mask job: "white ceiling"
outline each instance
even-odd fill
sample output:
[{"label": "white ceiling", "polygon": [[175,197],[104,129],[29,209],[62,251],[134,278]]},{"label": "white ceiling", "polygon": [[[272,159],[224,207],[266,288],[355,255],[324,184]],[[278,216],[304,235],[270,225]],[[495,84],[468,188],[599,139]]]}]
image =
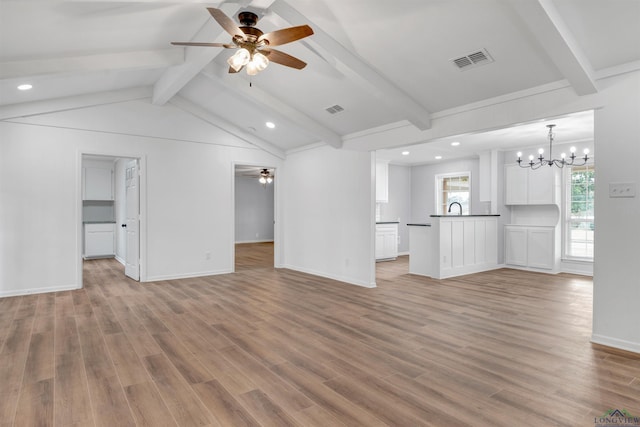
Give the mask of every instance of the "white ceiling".
[{"label": "white ceiling", "polygon": [[[284,152],[319,142],[338,147],[347,135],[398,122],[408,122],[421,130],[429,128],[432,114],[483,100],[567,80],[579,95],[597,92],[597,78],[640,68],[640,0],[396,0],[392,1],[350,0],[241,0],[234,2],[97,0],[45,1],[0,0],[0,105],[5,105],[153,85],[153,103],[161,106],[169,103],[182,108],[186,101]],[[228,42],[230,38],[210,16],[205,7],[219,7],[234,19],[238,11],[250,9],[263,16],[257,25],[263,32],[308,23],[316,32],[312,37],[277,48],[309,63],[303,71],[272,64],[250,81],[245,73],[228,75],[226,61],[232,51],[218,48],[174,47],[170,41]],[[499,133],[460,136],[462,144],[455,153],[472,146],[475,152],[516,140],[512,129]],[[460,72],[450,60],[485,48],[495,61]],[[536,123],[531,130],[535,142],[519,134],[517,140],[534,146],[545,139],[544,123]],[[584,138],[585,129],[576,129],[576,135],[567,133],[576,126],[557,123],[570,141]],[[432,142],[445,154],[451,151],[450,140]],[[345,111],[331,116],[325,109],[338,103]],[[29,92],[16,91],[16,85],[27,82],[35,87]],[[275,122],[276,129],[265,129],[265,121]],[[592,130],[592,121],[584,124]]]}]

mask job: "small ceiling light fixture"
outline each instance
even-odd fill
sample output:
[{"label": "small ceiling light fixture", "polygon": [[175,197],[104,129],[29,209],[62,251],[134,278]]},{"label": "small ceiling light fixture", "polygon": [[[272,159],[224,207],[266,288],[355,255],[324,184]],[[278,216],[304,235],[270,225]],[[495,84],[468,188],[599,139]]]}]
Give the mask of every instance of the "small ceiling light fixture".
[{"label": "small ceiling light fixture", "polygon": [[410,154],[410,152],[408,151],[402,151],[401,155],[402,154],[404,156],[406,156]]},{"label": "small ceiling light fixture", "polygon": [[435,156],[436,161],[437,160],[441,160],[442,158],[442,156],[438,155],[439,156]]},{"label": "small ceiling light fixture", "polygon": [[541,148],[538,151],[539,156],[535,162],[533,155],[529,155],[529,162],[522,164],[522,152],[517,152],[517,162],[520,167],[526,168],[537,169],[544,165],[552,166],[554,165],[560,168],[567,166],[581,166],[586,164],[589,159],[588,155],[590,150],[586,147],[583,151],[584,155],[581,159],[581,163],[575,163],[576,158],[577,158],[575,153],[576,148],[571,146],[569,159],[567,159],[566,153],[562,153],[560,159],[553,159],[552,150],[552,145],[555,135],[552,129],[557,125],[553,124],[546,125],[549,129],[548,133],[549,143],[549,159],[545,159],[543,155],[545,150]]},{"label": "small ceiling light fixture", "polygon": [[269,170],[265,168],[260,173],[259,182],[265,186],[273,182],[273,176],[269,171]]},{"label": "small ceiling light fixture", "polygon": [[270,129],[274,129],[276,127],[274,123],[272,122],[267,122],[266,121],[265,126]]},{"label": "small ceiling light fixture", "polygon": [[455,141],[450,144],[453,146],[459,146],[460,144],[460,142],[456,141]]},{"label": "small ceiling light fixture", "polygon": [[33,86],[30,84],[21,84],[16,88],[19,90],[24,91],[32,89]]}]

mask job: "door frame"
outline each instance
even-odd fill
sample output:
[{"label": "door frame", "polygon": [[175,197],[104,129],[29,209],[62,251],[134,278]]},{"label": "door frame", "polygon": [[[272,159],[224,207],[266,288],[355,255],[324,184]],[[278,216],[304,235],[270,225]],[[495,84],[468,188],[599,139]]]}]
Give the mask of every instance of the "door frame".
[{"label": "door frame", "polygon": [[139,213],[140,217],[139,226],[139,244],[140,282],[147,282],[147,201],[146,155],[138,152],[129,152],[116,150],[112,151],[97,151],[81,149],[77,150],[76,167],[76,201],[77,205],[76,254],[76,273],[78,289],[83,288],[83,236],[84,232],[82,219],[83,215],[82,180],[83,155],[96,156],[100,156],[112,158],[122,158],[137,159],[139,166]]},{"label": "door frame", "polygon": [[[233,161],[231,169],[231,216],[232,220],[231,251],[231,272],[235,274],[235,237],[236,223],[235,219],[236,207],[236,200],[235,196],[236,178],[235,174],[236,166],[248,166],[272,169],[274,170],[274,176],[277,176],[278,167],[266,165],[262,163],[239,161]],[[274,268],[281,268],[280,247],[280,221],[278,220],[280,208],[278,201],[279,187],[279,179],[274,179],[273,183],[274,187],[274,235],[274,255],[273,264]]]}]

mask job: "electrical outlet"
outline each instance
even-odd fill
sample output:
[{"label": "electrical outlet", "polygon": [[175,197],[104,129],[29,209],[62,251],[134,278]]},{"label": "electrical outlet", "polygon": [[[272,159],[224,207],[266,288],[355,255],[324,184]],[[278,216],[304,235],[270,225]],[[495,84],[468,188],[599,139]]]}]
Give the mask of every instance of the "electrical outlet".
[{"label": "electrical outlet", "polygon": [[636,183],[609,183],[609,198],[632,198],[636,196]]}]

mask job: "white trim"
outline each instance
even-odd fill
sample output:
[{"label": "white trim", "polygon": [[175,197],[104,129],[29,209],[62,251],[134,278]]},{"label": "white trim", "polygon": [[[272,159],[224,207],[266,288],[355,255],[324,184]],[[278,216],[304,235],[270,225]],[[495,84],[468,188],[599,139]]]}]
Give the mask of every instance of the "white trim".
[{"label": "white trim", "polygon": [[376,283],[374,282],[371,283],[359,280],[348,278],[350,277],[328,274],[311,269],[298,267],[287,264],[284,264],[282,268],[300,272],[329,279],[334,280],[348,284],[355,285],[367,288],[376,288]]},{"label": "white trim", "polygon": [[117,255],[115,257],[116,261],[117,261],[124,266],[126,266],[126,261],[122,258]]},{"label": "white trim", "polygon": [[398,252],[397,256],[399,257],[402,256],[408,256],[410,254],[409,251],[405,251],[407,252]]},{"label": "white trim", "polygon": [[322,143],[324,142],[321,142],[317,143],[313,143],[299,147],[292,148],[286,151],[285,154],[287,155],[294,154],[326,146],[328,144]]},{"label": "white trim", "polygon": [[274,239],[267,239],[263,240],[251,240],[239,241],[235,241],[235,244],[242,244],[259,243],[263,243],[274,242]]},{"label": "white trim", "polygon": [[50,287],[32,288],[16,290],[4,291],[0,291],[0,298],[26,295],[46,293],[56,292],[71,291],[81,289],[81,286],[73,285],[63,285],[65,286]]},{"label": "white trim", "polygon": [[149,276],[145,282],[153,282],[171,280],[175,280],[192,278],[218,275],[229,274],[234,272],[228,269],[224,269],[222,270],[217,270],[207,271],[185,274],[170,275],[158,276]]},{"label": "white trim", "polygon": [[[233,160],[231,166],[231,197],[230,201],[232,224],[232,235],[230,248],[231,252],[231,273],[235,273],[235,247],[236,243],[255,243],[272,241],[274,244],[274,256],[272,260],[274,267],[278,267],[280,262],[279,252],[280,248],[279,230],[278,211],[279,210],[278,195],[281,179],[278,179],[279,174],[277,166],[260,163],[239,161]],[[235,190],[236,178],[235,171],[237,165],[248,166],[254,166],[264,168],[273,169],[275,177],[273,184],[273,201],[274,209],[273,240],[263,240],[236,242],[235,238],[236,236],[236,209]]]},{"label": "white trim", "polygon": [[605,336],[597,334],[592,334],[591,341],[593,343],[615,348],[636,353],[640,353],[640,343],[633,342]]},{"label": "white trim", "polygon": [[[465,215],[471,214],[472,210],[472,174],[470,170],[468,171],[464,171],[448,173],[437,174],[434,176],[435,180],[435,199],[436,215],[446,215],[446,212],[439,212],[442,200],[441,199],[442,193],[443,187],[442,189],[443,178],[458,177],[467,176],[468,178],[469,189],[468,190],[469,198],[468,207],[468,211]],[[461,208],[461,214],[465,214],[462,211],[462,205]]]},{"label": "white trim", "polygon": [[76,181],[76,198],[77,202],[76,219],[76,243],[77,247],[76,254],[76,279],[80,290],[83,286],[83,230],[82,215],[83,211],[82,188],[82,177],[83,155],[91,155],[106,156],[116,158],[126,158],[137,159],[139,164],[139,231],[138,235],[139,241],[139,282],[144,282],[148,281],[146,268],[147,246],[147,206],[146,199],[147,195],[146,168],[146,155],[139,153],[127,153],[120,151],[89,151],[82,148],[77,150]]}]

